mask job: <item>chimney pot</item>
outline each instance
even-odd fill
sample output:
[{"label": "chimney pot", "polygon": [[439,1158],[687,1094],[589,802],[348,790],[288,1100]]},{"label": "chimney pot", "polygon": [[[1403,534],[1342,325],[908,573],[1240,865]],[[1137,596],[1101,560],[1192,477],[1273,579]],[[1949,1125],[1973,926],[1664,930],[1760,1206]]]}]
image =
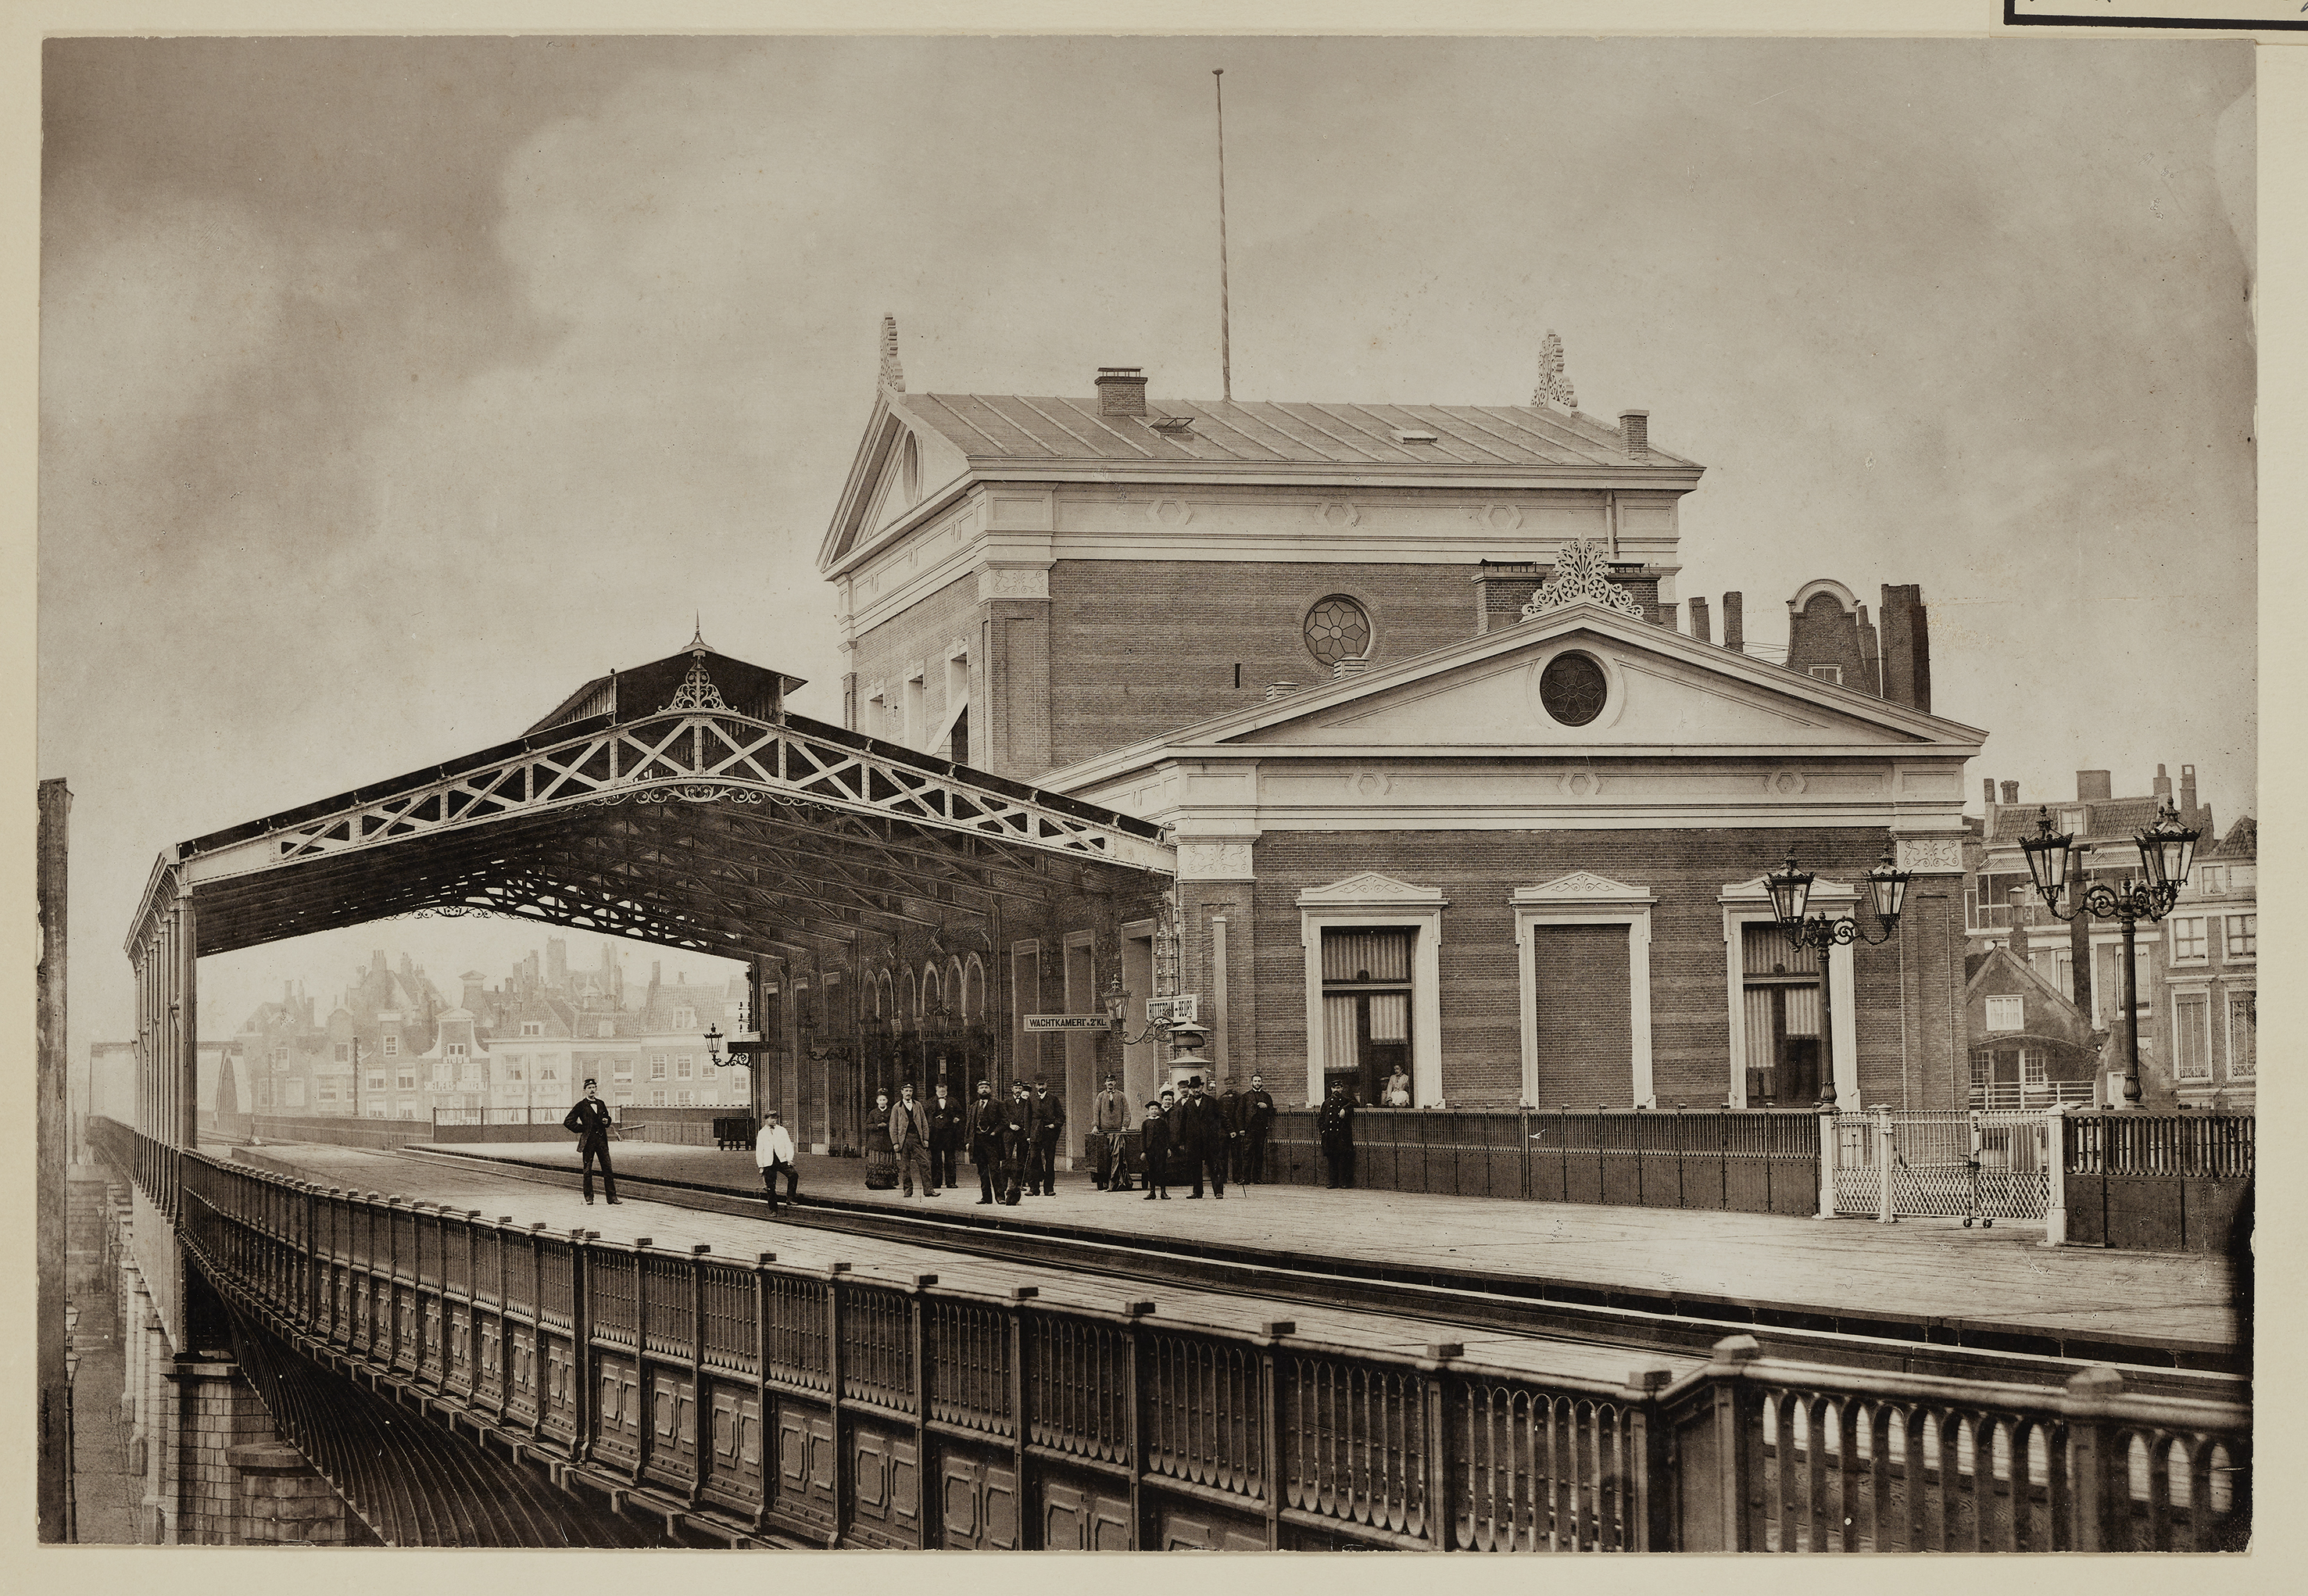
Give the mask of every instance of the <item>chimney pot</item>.
[{"label": "chimney pot", "polygon": [[1146,414],[1146,379],[1139,367],[1105,367],[1099,368],[1095,382],[1098,401],[1098,414],[1107,417],[1123,416],[1143,418]]},{"label": "chimney pot", "polygon": [[1648,411],[1644,410],[1631,410],[1621,412],[1620,419],[1626,452],[1630,457],[1639,462],[1648,463],[1649,459],[1648,438]]},{"label": "chimney pot", "polygon": [[2002,802],[2007,805],[2017,805],[2020,801],[2020,782],[2016,781],[2006,781],[2002,783]]}]

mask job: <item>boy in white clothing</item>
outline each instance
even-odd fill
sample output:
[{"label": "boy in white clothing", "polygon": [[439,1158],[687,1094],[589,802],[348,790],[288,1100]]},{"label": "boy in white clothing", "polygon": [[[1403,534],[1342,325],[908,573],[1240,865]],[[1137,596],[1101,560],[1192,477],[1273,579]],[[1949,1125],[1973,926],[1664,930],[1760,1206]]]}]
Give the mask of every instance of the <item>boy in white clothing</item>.
[{"label": "boy in white clothing", "polygon": [[773,1214],[779,1211],[779,1203],[776,1182],[781,1169],[786,1182],[786,1197],[788,1202],[797,1202],[797,1174],[794,1144],[787,1130],[782,1126],[778,1110],[768,1111],[756,1137],[755,1154],[767,1194],[769,1208]]}]

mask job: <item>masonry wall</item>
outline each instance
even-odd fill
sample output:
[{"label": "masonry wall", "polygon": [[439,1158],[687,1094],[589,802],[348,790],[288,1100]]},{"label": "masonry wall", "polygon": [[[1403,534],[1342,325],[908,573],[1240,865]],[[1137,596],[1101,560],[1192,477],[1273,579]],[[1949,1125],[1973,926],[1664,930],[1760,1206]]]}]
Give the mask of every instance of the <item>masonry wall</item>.
[{"label": "masonry wall", "polygon": [[1329,594],[1343,594],[1361,604],[1373,621],[1372,666],[1381,668],[1476,634],[1472,565],[1060,560],[1050,571],[1052,764],[1062,767],[1110,749],[1255,704],[1274,680],[1313,686],[1331,675],[1306,649],[1302,630],[1308,609]]},{"label": "masonry wall", "polygon": [[[866,695],[878,682],[900,703],[906,671],[917,661],[924,667],[925,715],[931,728],[943,723],[948,709],[945,667],[948,647],[958,639],[970,649],[972,703],[981,703],[983,606],[979,602],[975,577],[964,576],[923,599],[901,613],[860,634],[851,659],[856,697],[854,729],[878,738],[903,742],[902,720],[866,703]],[[821,698],[811,698],[809,712],[818,719],[839,721],[841,716]],[[974,741],[979,715],[972,713]]]},{"label": "masonry wall", "polygon": [[[1730,1009],[1720,893],[1776,867],[1791,849],[1804,868],[1856,884],[1882,857],[1888,839],[1880,828],[1445,833],[1268,833],[1256,843],[1254,1058],[1235,1058],[1235,1073],[1262,1067],[1279,1098],[1303,1096],[1306,1058],[1305,979],[1297,893],[1372,870],[1446,895],[1440,959],[1443,1094],[1452,1107],[1513,1107],[1520,1098],[1520,977],[1510,893],[1582,869],[1653,893],[1649,971],[1654,1088],[1660,1104],[1721,1105],[1729,1089]],[[1955,876],[1917,878],[1900,935],[1882,947],[1854,947],[1862,1100],[1912,1108],[1962,1104],[1961,917]],[[1628,1081],[1616,1072],[1580,1100],[1623,1109],[1630,1098]]]}]

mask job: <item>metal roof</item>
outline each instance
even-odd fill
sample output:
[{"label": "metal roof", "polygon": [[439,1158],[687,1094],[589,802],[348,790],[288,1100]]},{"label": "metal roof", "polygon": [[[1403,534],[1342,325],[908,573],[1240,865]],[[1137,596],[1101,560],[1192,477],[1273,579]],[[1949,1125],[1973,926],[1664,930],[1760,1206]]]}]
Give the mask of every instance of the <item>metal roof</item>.
[{"label": "metal roof", "polygon": [[[1645,468],[1661,466],[1697,469],[1695,463],[1653,447],[1641,460],[1631,455],[1618,429],[1580,413],[1537,407],[1453,407],[1299,402],[1150,401],[1146,417],[1101,415],[1097,399],[973,394],[908,394],[904,409],[976,462],[1104,462],[1189,464],[1199,461],[1263,463]],[[1184,429],[1157,429],[1152,422],[1184,416],[1192,419]],[[1433,443],[1400,440],[1401,432],[1434,434]]]}]

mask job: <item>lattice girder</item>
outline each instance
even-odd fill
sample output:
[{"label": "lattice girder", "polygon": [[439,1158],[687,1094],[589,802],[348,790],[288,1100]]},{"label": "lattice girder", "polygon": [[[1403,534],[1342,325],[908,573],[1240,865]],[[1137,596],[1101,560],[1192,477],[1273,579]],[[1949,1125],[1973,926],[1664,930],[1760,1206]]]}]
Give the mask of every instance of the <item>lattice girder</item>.
[{"label": "lattice girder", "polygon": [[591,732],[547,748],[518,750],[495,762],[197,854],[186,865],[194,884],[548,809],[584,804],[691,802],[758,804],[779,798],[859,820],[894,821],[1046,857],[1134,867],[1167,874],[1176,867],[1171,849],[1113,818],[1071,813],[1042,796],[1000,792],[896,753],[853,746],[800,727],[718,713],[669,713]]}]

